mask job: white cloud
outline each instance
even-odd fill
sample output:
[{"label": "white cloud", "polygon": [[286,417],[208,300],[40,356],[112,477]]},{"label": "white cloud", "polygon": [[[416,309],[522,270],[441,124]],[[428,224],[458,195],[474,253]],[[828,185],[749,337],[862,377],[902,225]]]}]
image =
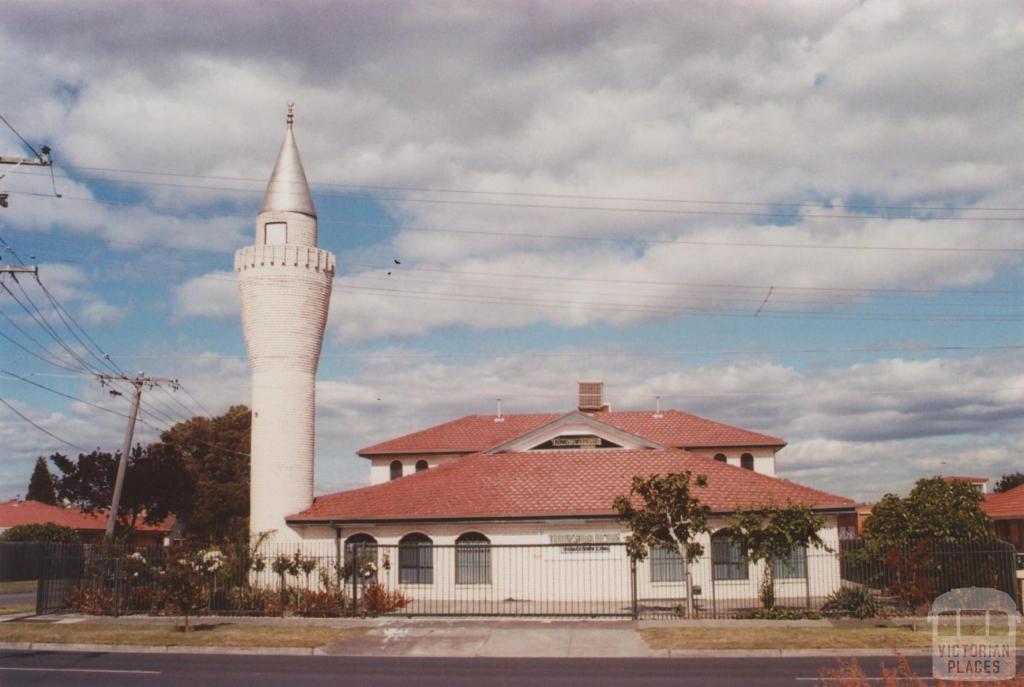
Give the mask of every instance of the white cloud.
[{"label": "white cloud", "polygon": [[239,316],[240,310],[237,282],[233,272],[217,271],[191,278],[173,289],[175,317],[235,318]]}]

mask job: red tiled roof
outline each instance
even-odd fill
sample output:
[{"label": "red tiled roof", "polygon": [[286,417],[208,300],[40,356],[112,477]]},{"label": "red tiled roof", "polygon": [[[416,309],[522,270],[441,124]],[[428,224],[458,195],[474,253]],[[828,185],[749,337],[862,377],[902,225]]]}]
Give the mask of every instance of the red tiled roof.
[{"label": "red tiled roof", "polygon": [[[482,451],[502,444],[565,416],[558,413],[504,415],[502,422],[495,422],[496,415],[470,415],[358,450],[358,454],[366,457],[382,454],[413,453],[468,453]],[[684,448],[698,448],[736,446],[785,446],[783,439],[742,429],[676,410],[664,410],[657,419],[653,411],[599,412],[586,414],[617,429],[634,434],[663,445]]]},{"label": "red tiled roof", "polygon": [[967,483],[987,483],[990,479],[986,477],[966,476],[944,476],[943,480],[950,483],[958,483],[962,482]]},{"label": "red tiled roof", "polygon": [[[106,512],[86,513],[79,509],[50,505],[36,501],[19,501],[15,500],[0,503],[0,528],[7,528],[19,525],[52,523],[80,530],[105,530],[107,522]],[[170,532],[174,521],[171,517],[163,522],[153,525],[148,525],[140,521],[135,528],[137,532]]]},{"label": "red tiled roof", "polygon": [[310,508],[286,519],[291,522],[326,521],[393,521],[486,518],[593,516],[612,516],[611,503],[616,496],[628,493],[633,475],[674,474],[688,469],[708,476],[708,485],[700,490],[700,498],[716,512],[730,512],[737,507],[754,507],[770,502],[802,502],[819,509],[830,508],[852,509],[855,501],[715,461],[708,457],[676,449],[661,450],[623,450],[516,452],[467,456],[435,468],[373,486],[317,497]]},{"label": "red tiled roof", "polygon": [[1024,485],[1020,485],[1008,491],[1000,493],[990,494],[982,504],[983,509],[992,519],[1024,519]]}]

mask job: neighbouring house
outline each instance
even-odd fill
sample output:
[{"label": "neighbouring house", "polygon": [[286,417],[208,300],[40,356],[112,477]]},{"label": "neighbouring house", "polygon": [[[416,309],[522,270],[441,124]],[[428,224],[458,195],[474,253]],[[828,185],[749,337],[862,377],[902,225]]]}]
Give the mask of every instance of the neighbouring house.
[{"label": "neighbouring house", "polygon": [[988,493],[988,488],[989,478],[973,476],[944,476],[943,478],[946,482],[953,483],[964,483],[969,484],[975,488],[975,490],[984,495]]},{"label": "neighbouring house", "polygon": [[1004,492],[989,494],[982,504],[982,508],[995,522],[996,530],[999,537],[1014,544],[1019,554],[1024,554],[1024,484]]},{"label": "neighbouring house", "polygon": [[[0,532],[18,525],[51,523],[75,529],[84,543],[93,543],[103,539],[107,523],[106,512],[87,513],[78,508],[47,504],[36,501],[23,501],[14,499],[0,503]],[[132,540],[135,545],[158,545],[168,543],[175,525],[173,517],[152,526],[141,522],[136,525]]]},{"label": "neighbouring house", "polygon": [[860,538],[863,532],[865,522],[872,512],[875,504],[871,503],[861,503],[856,505],[852,512],[838,516],[839,535],[840,539],[849,540]]},{"label": "neighbouring house", "polygon": [[[712,532],[700,538],[708,554],[690,565],[695,594],[721,601],[732,598],[755,604],[759,570],[729,538],[728,519],[738,509],[750,509],[769,503],[805,503],[825,519],[821,536],[831,549],[838,550],[837,518],[854,512],[854,501],[775,477],[776,453],[785,446],[784,440],[674,410],[614,412],[604,403],[601,383],[581,383],[578,407],[572,412],[469,416],[367,447],[358,453],[370,461],[371,486],[317,497],[310,507],[285,519],[302,541],[369,546],[382,579],[414,598],[510,600],[555,594],[562,601],[616,600],[626,588],[618,578],[630,574],[622,544],[628,533],[611,508],[614,497],[628,494],[633,477],[686,471],[707,476],[707,486],[696,491],[712,511]],[[780,596],[790,595],[804,601],[825,595],[839,585],[838,559],[831,555],[816,556],[801,550],[774,569]],[[685,589],[682,561],[674,550],[656,550],[637,568],[637,594],[644,599],[680,599]]]}]

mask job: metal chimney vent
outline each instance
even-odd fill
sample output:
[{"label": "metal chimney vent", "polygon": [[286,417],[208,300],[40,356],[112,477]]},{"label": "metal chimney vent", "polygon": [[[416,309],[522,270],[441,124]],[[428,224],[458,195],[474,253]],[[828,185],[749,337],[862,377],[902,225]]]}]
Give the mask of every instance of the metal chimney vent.
[{"label": "metal chimney vent", "polygon": [[608,406],[603,402],[603,382],[599,381],[578,381],[578,407],[580,411],[587,412],[594,412],[608,410]]}]

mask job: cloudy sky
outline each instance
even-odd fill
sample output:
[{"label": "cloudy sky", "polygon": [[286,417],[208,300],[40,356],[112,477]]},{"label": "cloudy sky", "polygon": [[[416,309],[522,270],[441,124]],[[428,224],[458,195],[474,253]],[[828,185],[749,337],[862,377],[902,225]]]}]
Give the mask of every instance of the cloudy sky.
[{"label": "cloudy sky", "polygon": [[[968,2],[860,2],[713,2],[263,3],[205,2],[1,3],[0,62],[5,67],[0,112],[31,145],[53,148],[55,179],[40,168],[1,169],[10,207],[0,210],[1,264],[36,263],[42,283],[83,329],[75,339],[39,284],[24,277],[0,298],[0,451],[0,498],[23,494],[36,455],[120,445],[124,422],[127,405],[82,372],[105,364],[86,351],[93,347],[127,370],[179,378],[184,391],[146,391],[140,440],[179,419],[249,401],[232,252],[252,242],[254,216],[283,134],[286,102],[296,102],[296,134],[320,214],[320,245],[338,254],[338,269],[319,380],[317,492],[364,484],[369,470],[356,448],[464,414],[493,412],[498,396],[507,412],[570,410],[578,378],[603,378],[613,409],[675,407],[789,440],[777,459],[781,476],[859,499],[874,499],[934,473],[997,476],[1024,467],[1024,200],[1024,69],[1024,8],[1018,1]],[[0,155],[31,154],[10,129],[2,129]],[[32,299],[67,350],[19,305]]]}]

